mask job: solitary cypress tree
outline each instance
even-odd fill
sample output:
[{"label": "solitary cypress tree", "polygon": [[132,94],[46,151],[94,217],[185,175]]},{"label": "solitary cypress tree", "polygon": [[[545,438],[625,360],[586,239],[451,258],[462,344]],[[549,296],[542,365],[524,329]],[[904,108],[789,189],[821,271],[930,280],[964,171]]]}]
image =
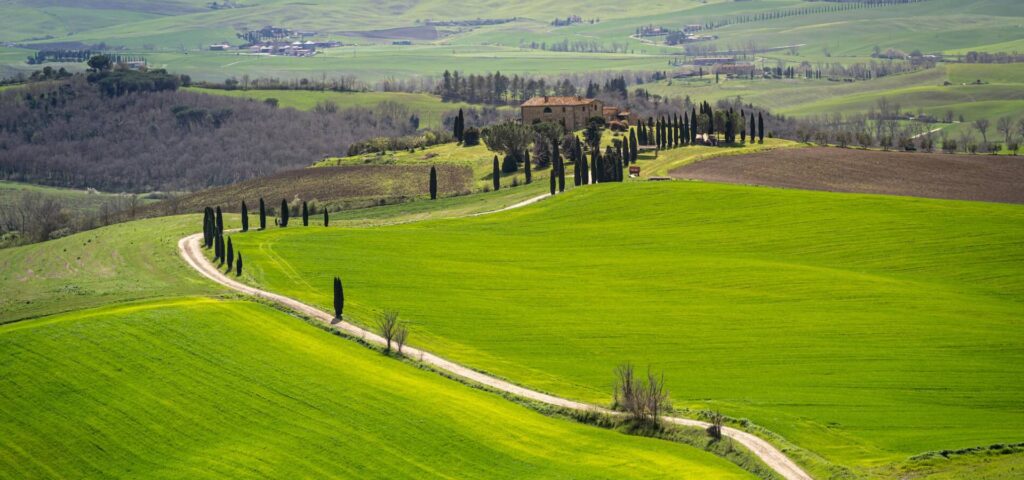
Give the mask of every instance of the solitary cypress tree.
[{"label": "solitary cypress tree", "polygon": [[334,299],[333,301],[335,317],[337,319],[341,319],[343,314],[344,302],[344,297],[343,286],[340,277],[334,277],[333,289],[334,291]]},{"label": "solitary cypress tree", "polygon": [[266,230],[266,212],[264,200],[262,197],[259,200],[259,210],[260,230]]},{"label": "solitary cypress tree", "polygon": [[309,215],[307,203],[306,201],[303,201],[302,206],[302,214],[303,226],[308,226],[309,222]]},{"label": "solitary cypress tree", "polygon": [[221,209],[218,205],[216,208],[216,227],[218,235],[222,234],[224,230],[224,226],[222,213]]},{"label": "solitary cypress tree", "polygon": [[328,212],[326,208],[325,207],[323,212],[324,218],[324,225],[326,228],[329,224],[329,216]]},{"label": "solitary cypress tree", "polygon": [[500,172],[498,156],[496,154],[493,159],[493,171],[492,175],[493,179],[493,187],[495,191],[500,190]]},{"label": "solitary cypress tree", "polygon": [[525,166],[524,164],[525,172],[525,180],[526,184],[532,183],[532,170],[530,157],[529,152],[525,152]]},{"label": "solitary cypress tree", "polygon": [[549,176],[549,181],[550,193],[552,196],[556,194],[556,168],[553,164]]},{"label": "solitary cypress tree", "polygon": [[241,211],[241,217],[242,231],[247,232],[249,228],[248,210],[245,202],[242,200]]},{"label": "solitary cypress tree", "polygon": [[431,166],[429,177],[429,191],[431,200],[435,200],[437,197],[437,175],[435,166]]},{"label": "solitary cypress tree", "polygon": [[226,254],[227,266],[227,271],[231,271],[233,268],[234,258],[234,254],[232,242],[230,236],[227,240]]},{"label": "solitary cypress tree", "polygon": [[286,227],[288,224],[289,214],[289,210],[288,205],[285,199],[282,199],[281,205],[280,220],[280,227]]},{"label": "solitary cypress tree", "polygon": [[764,123],[762,114],[759,111],[758,116],[758,133],[759,143],[763,143],[764,137]]},{"label": "solitary cypress tree", "polygon": [[237,260],[235,265],[236,271],[236,276],[240,276],[242,274],[243,264],[242,256],[240,252],[239,252],[237,256]]}]

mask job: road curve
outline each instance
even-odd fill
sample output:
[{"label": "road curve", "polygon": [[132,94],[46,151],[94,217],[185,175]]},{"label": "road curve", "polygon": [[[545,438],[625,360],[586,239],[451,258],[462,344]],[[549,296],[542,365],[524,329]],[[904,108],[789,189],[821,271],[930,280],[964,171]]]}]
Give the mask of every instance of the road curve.
[{"label": "road curve", "polygon": [[[328,326],[373,344],[385,345],[384,339],[378,335],[348,322],[334,320],[333,315],[289,297],[262,290],[242,283],[231,278],[206,259],[201,245],[202,233],[183,237],[178,243],[178,251],[188,265],[209,279],[233,290],[269,301],[322,322]],[[480,372],[425,351],[405,345],[403,353],[407,356],[449,373],[492,388],[528,399],[560,407],[616,415],[621,413],[591,404],[578,402],[532,390]],[[813,480],[810,476],[790,459],[768,442],[752,434],[729,427],[723,427],[723,434],[750,450],[771,468],[788,480]],[[691,419],[667,416],[662,419],[669,423],[708,429],[710,423]],[[495,212],[530,204],[543,199],[546,195],[527,200]]]}]

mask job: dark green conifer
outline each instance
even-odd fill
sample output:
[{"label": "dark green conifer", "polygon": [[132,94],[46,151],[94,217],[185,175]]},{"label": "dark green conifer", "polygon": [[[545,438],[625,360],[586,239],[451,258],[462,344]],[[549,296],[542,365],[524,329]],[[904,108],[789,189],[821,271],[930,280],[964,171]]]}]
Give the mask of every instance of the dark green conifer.
[{"label": "dark green conifer", "polygon": [[237,260],[235,265],[236,271],[236,276],[241,276],[243,267],[243,262],[241,253],[239,252],[237,256]]},{"label": "dark green conifer", "polygon": [[260,230],[266,230],[266,210],[264,200],[262,197],[259,200],[259,212]]},{"label": "dark green conifer", "polygon": [[343,286],[340,277],[334,277],[333,290],[334,291],[333,300],[335,319],[341,319],[343,314],[344,302],[344,297]]},{"label": "dark green conifer", "polygon": [[231,271],[233,269],[234,259],[234,252],[232,242],[230,236],[227,240],[226,254],[227,266],[227,271]]},{"label": "dark green conifer", "polygon": [[437,174],[435,166],[431,166],[429,177],[429,192],[431,200],[435,200],[437,197]]},{"label": "dark green conifer", "polygon": [[308,202],[304,201],[302,203],[302,214],[303,226],[308,226],[309,222],[309,213],[307,203]]},{"label": "dark green conifer", "polygon": [[288,224],[289,214],[290,214],[287,202],[285,199],[282,199],[281,204],[280,218],[279,227],[286,227]]},{"label": "dark green conifer", "polygon": [[249,224],[248,211],[245,201],[242,201],[241,210],[241,217],[242,231],[247,232],[249,228]]},{"label": "dark green conifer", "polygon": [[492,176],[493,188],[495,191],[500,190],[500,172],[498,156],[496,154],[493,159],[493,169]]}]

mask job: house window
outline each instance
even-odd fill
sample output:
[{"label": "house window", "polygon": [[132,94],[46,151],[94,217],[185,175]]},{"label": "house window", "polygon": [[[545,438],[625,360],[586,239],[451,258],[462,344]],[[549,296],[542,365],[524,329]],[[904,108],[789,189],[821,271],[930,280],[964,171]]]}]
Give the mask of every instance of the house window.
[{"label": "house window", "polygon": [[543,111],[543,113],[548,114],[552,113],[552,109],[549,107],[545,107]]}]

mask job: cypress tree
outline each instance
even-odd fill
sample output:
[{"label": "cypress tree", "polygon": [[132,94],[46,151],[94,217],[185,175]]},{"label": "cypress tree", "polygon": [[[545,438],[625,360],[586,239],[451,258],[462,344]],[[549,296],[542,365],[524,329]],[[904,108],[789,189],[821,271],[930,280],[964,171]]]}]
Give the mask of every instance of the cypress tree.
[{"label": "cypress tree", "polygon": [[751,113],[749,125],[750,139],[751,143],[753,143],[755,137],[757,132],[755,122],[755,118],[753,112]]},{"label": "cypress tree", "polygon": [[758,116],[758,133],[759,143],[763,143],[764,137],[764,123],[762,114],[759,111]]},{"label": "cypress tree", "polygon": [[495,191],[500,190],[500,172],[498,156],[496,154],[493,159],[493,171],[492,175],[493,179],[493,187]]},{"label": "cypress tree", "polygon": [[247,232],[249,228],[249,224],[248,211],[246,203],[242,200],[241,211],[241,216],[242,232]]},{"label": "cypress tree", "polygon": [[667,123],[668,133],[668,148],[675,148],[677,139],[676,136],[676,128],[675,124],[676,118],[671,114],[668,119],[668,125]]},{"label": "cypress tree", "polygon": [[638,155],[638,145],[637,138],[635,130],[630,130],[629,144],[630,156],[630,163],[636,164]]},{"label": "cypress tree", "polygon": [[691,131],[690,135],[691,137],[691,145],[696,144],[697,140],[698,130],[699,124],[697,120],[696,108],[692,108],[690,123],[691,127],[690,129]]},{"label": "cypress tree", "polygon": [[344,302],[344,297],[343,286],[340,277],[334,277],[334,285],[333,283],[334,297],[333,302],[335,317],[337,319],[341,319],[343,314]]},{"label": "cypress tree", "polygon": [[437,197],[437,175],[435,166],[431,166],[429,177],[429,191],[431,200],[435,200]]},{"label": "cypress tree", "polygon": [[690,140],[690,128],[688,116],[685,110],[682,115],[683,119],[683,145],[689,144]]},{"label": "cypress tree", "polygon": [[551,170],[549,177],[549,183],[550,195],[556,195],[556,175],[555,171],[556,169],[553,164]]},{"label": "cypress tree", "polygon": [[590,173],[591,183],[597,184],[602,182],[600,165],[601,161],[599,149],[596,148],[591,151],[591,160]]},{"label": "cypress tree", "polygon": [[209,248],[212,246],[214,225],[213,214],[213,210],[209,207],[204,207],[203,232],[203,244],[205,248]]},{"label": "cypress tree", "polygon": [[740,130],[739,131],[741,144],[746,142],[746,132],[745,128],[746,122],[746,118],[745,113],[741,111],[741,115],[739,121],[739,126]]},{"label": "cypress tree", "polygon": [[554,164],[557,165],[558,179],[558,191],[564,193],[565,187],[564,163],[561,156],[559,146],[557,140],[552,142],[552,156]]},{"label": "cypress tree", "polygon": [[225,261],[224,248],[224,242],[222,236],[218,235],[215,241],[215,256],[214,261],[219,260],[222,267]]},{"label": "cypress tree", "polygon": [[574,153],[573,157],[574,165],[574,186],[580,186],[582,182],[581,175],[582,170],[580,166],[579,157]]},{"label": "cypress tree", "polygon": [[617,181],[621,182],[624,181],[624,155],[617,155],[616,162],[616,169]]},{"label": "cypress tree", "polygon": [[327,210],[325,206],[323,214],[324,216],[324,218],[323,222],[325,227],[329,226],[329,215]]},{"label": "cypress tree", "polygon": [[235,264],[236,272],[236,276],[241,276],[243,267],[243,262],[241,253],[239,252],[237,256],[237,260]]},{"label": "cypress tree", "polygon": [[224,230],[223,217],[221,209],[218,205],[216,208],[216,227],[218,235],[222,234]]},{"label": "cypress tree", "polygon": [[525,180],[526,184],[532,183],[532,170],[531,161],[530,157],[529,152],[525,152],[525,160],[524,164],[525,172]]},{"label": "cypress tree", "polygon": [[259,210],[260,230],[266,230],[266,212],[264,200],[262,197],[259,200]]},{"label": "cypress tree", "polygon": [[227,240],[226,254],[227,266],[227,271],[231,271],[233,268],[234,258],[234,254],[232,242],[230,236]]},{"label": "cypress tree", "polygon": [[587,185],[591,183],[590,174],[590,170],[586,156],[584,154],[582,147],[582,141],[581,143],[577,137],[577,147],[579,151],[581,171],[581,185]]},{"label": "cypress tree", "polygon": [[285,199],[282,199],[281,205],[280,220],[280,227],[286,227],[288,224],[288,220],[290,212],[289,211],[288,205]]},{"label": "cypress tree", "polygon": [[463,142],[464,138],[464,112],[460,107],[458,114],[454,123],[454,129],[453,134],[458,142]]},{"label": "cypress tree", "polygon": [[309,220],[309,214],[308,210],[307,203],[306,201],[303,201],[302,206],[302,212],[303,226],[308,226]]}]

